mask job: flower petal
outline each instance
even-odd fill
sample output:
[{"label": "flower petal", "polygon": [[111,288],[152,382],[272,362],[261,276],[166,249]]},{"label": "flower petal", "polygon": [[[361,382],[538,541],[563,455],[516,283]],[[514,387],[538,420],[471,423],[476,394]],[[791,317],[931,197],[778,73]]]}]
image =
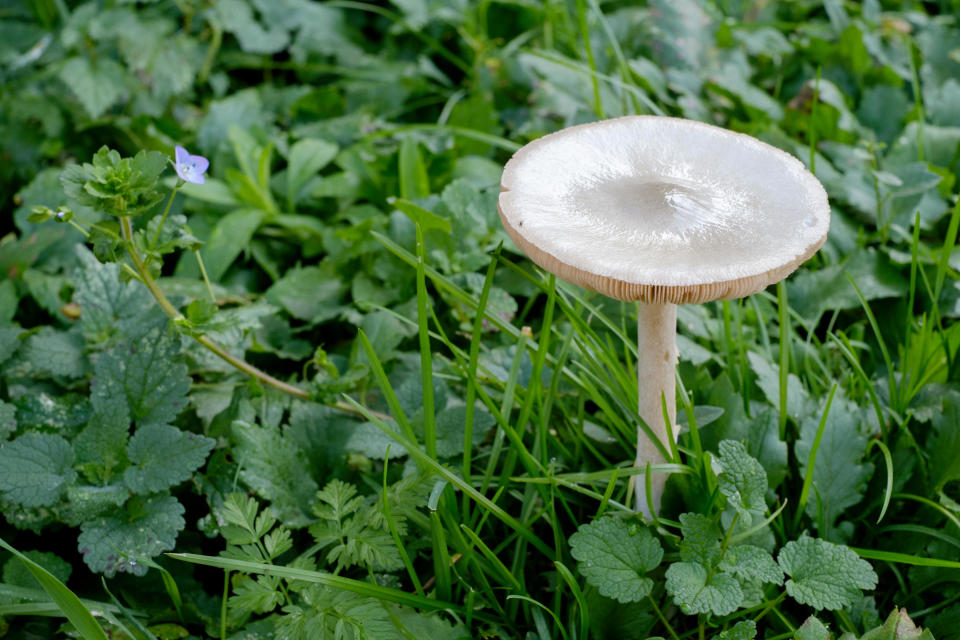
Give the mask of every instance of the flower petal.
[{"label": "flower petal", "polygon": [[202,174],[206,172],[209,166],[209,160],[203,156],[195,155],[191,155],[190,158],[190,162],[193,163],[195,171],[199,174]]},{"label": "flower petal", "polygon": [[189,161],[190,155],[186,149],[181,146],[175,146],[175,164],[180,165]]}]

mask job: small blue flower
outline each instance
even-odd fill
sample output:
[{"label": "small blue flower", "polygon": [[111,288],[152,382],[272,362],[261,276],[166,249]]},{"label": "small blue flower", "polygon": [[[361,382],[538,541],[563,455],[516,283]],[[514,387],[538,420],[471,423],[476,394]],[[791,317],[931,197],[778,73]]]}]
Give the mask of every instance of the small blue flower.
[{"label": "small blue flower", "polygon": [[204,175],[209,166],[209,160],[202,156],[196,155],[192,155],[184,148],[180,146],[175,146],[175,169],[178,176],[184,181],[197,184],[204,184],[205,180]]}]

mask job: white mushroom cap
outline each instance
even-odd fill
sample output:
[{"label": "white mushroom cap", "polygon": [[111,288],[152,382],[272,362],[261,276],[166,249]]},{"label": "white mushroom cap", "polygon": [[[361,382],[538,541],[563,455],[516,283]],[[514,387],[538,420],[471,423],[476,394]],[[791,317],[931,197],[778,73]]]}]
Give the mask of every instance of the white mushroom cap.
[{"label": "white mushroom cap", "polygon": [[537,264],[565,280],[619,299],[681,304],[742,297],[761,290],[792,272],[824,243],[829,227],[829,206],[823,186],[796,158],[752,137],[694,121],[652,116],[629,116],[565,129],[531,142],[516,152],[504,169],[498,206],[503,224],[513,240]]}]

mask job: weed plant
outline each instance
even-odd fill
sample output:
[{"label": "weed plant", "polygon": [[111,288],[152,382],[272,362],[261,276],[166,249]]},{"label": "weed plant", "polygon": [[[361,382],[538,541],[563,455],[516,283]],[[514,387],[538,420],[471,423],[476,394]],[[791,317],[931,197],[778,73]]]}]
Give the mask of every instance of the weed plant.
[{"label": "weed plant", "polygon": [[[872,639],[960,637],[960,351],[956,181],[960,160],[960,3],[673,0],[393,0],[182,0],[151,2],[0,0],[0,548],[0,635],[7,638],[456,639]],[[501,230],[496,207],[501,165],[521,144],[565,126],[633,113],[682,116],[748,133],[800,157],[825,185],[833,206],[831,234],[822,250],[787,281],[747,299],[679,308],[678,395],[681,437],[669,463],[648,470],[631,467],[637,430],[636,309],[557,281],[533,268]],[[659,517],[646,523],[629,506],[648,473],[671,473]]]}]

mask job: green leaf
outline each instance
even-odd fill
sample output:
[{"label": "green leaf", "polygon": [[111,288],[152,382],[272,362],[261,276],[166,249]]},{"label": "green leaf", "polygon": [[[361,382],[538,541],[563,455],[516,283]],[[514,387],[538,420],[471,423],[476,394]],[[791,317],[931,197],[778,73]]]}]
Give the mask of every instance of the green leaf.
[{"label": "green leaf", "polygon": [[283,277],[267,290],[265,297],[269,302],[285,309],[295,318],[316,323],[322,322],[335,316],[339,311],[340,300],[347,287],[340,275],[332,263],[326,262],[321,266],[291,269]]},{"label": "green leaf", "polygon": [[444,233],[451,233],[451,227],[450,221],[414,203],[404,199],[393,199],[390,203],[407,216],[414,222],[420,225],[424,232],[432,230],[438,230]]},{"label": "green leaf", "polygon": [[723,573],[715,573],[707,582],[708,572],[700,563],[680,562],[671,565],[666,572],[666,590],[685,614],[690,615],[701,613],[719,615],[726,615],[736,610],[743,600],[743,593],[737,581],[733,576]]},{"label": "green leaf", "polygon": [[130,415],[128,407],[122,402],[98,402],[97,407],[86,426],[73,442],[80,469],[90,482],[98,484],[107,484],[113,476],[115,469],[125,467],[127,463],[126,447],[130,428]]},{"label": "green leaf", "polygon": [[791,305],[802,317],[815,322],[825,311],[859,308],[861,304],[860,299],[847,277],[848,273],[854,280],[866,299],[870,300],[902,296],[907,292],[908,284],[900,273],[892,266],[887,258],[873,249],[864,249],[856,252],[842,263],[817,270],[802,270],[788,280],[787,285]]},{"label": "green leaf", "polygon": [[401,199],[410,200],[429,195],[430,191],[429,179],[419,146],[415,139],[411,137],[404,137],[401,142],[398,162]]},{"label": "green leaf", "polygon": [[147,498],[133,497],[124,509],[83,523],[78,541],[78,548],[91,570],[101,572],[110,578],[119,572],[142,576],[146,574],[148,568],[143,562],[173,548],[178,534],[185,524],[183,517],[184,507],[171,495],[158,495]]},{"label": "green leaf", "polygon": [[[454,457],[462,454],[466,445],[465,440],[466,405],[456,405],[447,408],[437,414],[435,423],[437,455],[443,457]],[[487,412],[479,409],[474,411],[471,447],[480,445],[496,422],[495,418]],[[391,451],[391,459],[394,455],[393,450],[397,448],[395,444]]]},{"label": "green leaf", "polygon": [[751,620],[745,620],[739,622],[731,628],[720,633],[714,636],[713,640],[753,640],[756,636],[756,623]]},{"label": "green leaf", "polygon": [[778,564],[790,578],[786,583],[787,593],[797,601],[819,609],[837,610],[859,602],[863,589],[875,589],[878,579],[870,564],[861,558],[852,550],[846,547],[804,535],[799,540],[788,542],[781,550],[778,556]]},{"label": "green leaf", "polygon": [[74,455],[69,443],[62,437],[50,434],[28,433],[0,446],[0,491],[6,499],[26,507],[51,506],[62,497],[66,488],[77,476],[73,469]]},{"label": "green leaf", "polygon": [[94,66],[87,57],[78,56],[68,60],[61,70],[59,76],[75,95],[91,118],[98,118],[110,107],[119,102],[125,93],[126,74],[122,66],[109,57],[101,57]]},{"label": "green leaf", "polygon": [[285,523],[302,525],[308,522],[307,514],[318,485],[304,470],[308,468],[304,454],[292,440],[281,434],[279,430],[259,426],[238,420],[233,423],[232,433],[236,443],[233,455],[241,466],[240,477],[258,494],[271,502],[273,508]]},{"label": "green leaf", "polygon": [[189,479],[197,469],[201,467],[215,444],[213,439],[191,433],[166,425],[148,424],[137,431],[130,440],[126,450],[132,466],[124,471],[124,483],[135,493],[143,494],[162,491]]},{"label": "green leaf", "polygon": [[112,410],[107,407],[118,402],[127,407],[131,419],[139,425],[169,423],[186,407],[190,381],[186,366],[180,362],[178,341],[157,329],[151,329],[138,338],[121,344],[100,356],[96,362],[91,397],[91,401],[95,411],[106,414]]},{"label": "green leaf", "polygon": [[960,431],[957,427],[960,422],[960,394],[954,393],[944,394],[942,411],[935,414],[932,420],[932,429],[926,449],[930,454],[930,485],[934,491],[939,492],[945,484],[953,480],[960,479]]},{"label": "green leaf", "polygon": [[218,282],[242,251],[248,247],[253,236],[262,223],[264,216],[264,212],[258,209],[239,209],[229,213],[218,221],[205,245],[201,251],[209,278],[214,282]]},{"label": "green leaf", "polygon": [[664,553],[659,542],[646,527],[635,524],[631,525],[620,519],[605,517],[581,526],[570,538],[571,554],[578,562],[578,568],[590,584],[596,587],[602,595],[613,598],[622,603],[637,602],[645,598],[653,589],[653,580],[645,575],[660,564]]},{"label": "green leaf", "polygon": [[77,333],[57,331],[50,327],[44,327],[39,331],[29,336],[25,342],[23,354],[34,370],[54,376],[62,376],[68,378],[77,378],[83,376],[88,368],[87,360],[85,354],[85,343],[83,337]]},{"label": "green leaf", "polygon": [[831,638],[829,631],[817,618],[811,616],[798,628],[794,638],[797,640],[830,640]]},{"label": "green leaf", "polygon": [[[29,566],[14,556],[3,565],[2,578],[3,583],[34,589],[41,588],[41,586],[30,570]],[[73,569],[70,563],[51,552],[25,551],[23,555],[49,572],[57,579],[62,582],[68,581]]]},{"label": "green leaf", "polygon": [[719,443],[719,455],[718,462],[723,470],[718,477],[718,490],[726,496],[730,504],[741,514],[741,518],[746,526],[751,525],[754,517],[761,518],[766,510],[765,496],[767,489],[767,479],[765,471],[758,461],[749,455],[741,443],[730,440],[725,440]]},{"label": "green leaf", "polygon": [[686,513],[680,515],[681,531],[683,537],[680,546],[680,556],[684,561],[699,563],[708,567],[712,567],[721,556],[721,546],[719,540],[721,533],[716,523],[707,517],[697,513]]},{"label": "green leaf", "polygon": [[4,441],[15,432],[17,428],[16,411],[16,407],[1,400],[0,401],[0,441]]},{"label": "green leaf", "polygon": [[[873,473],[873,465],[865,461],[865,453],[869,435],[864,411],[838,393],[831,406],[815,461],[811,498],[807,505],[807,514],[822,525],[821,536],[830,537],[834,534],[832,529],[835,521],[862,500],[867,484]],[[810,453],[825,405],[825,401],[823,406],[801,422],[799,439],[796,444],[796,453],[802,471],[806,474]]]},{"label": "green leaf", "polygon": [[289,44],[289,35],[286,30],[275,28],[264,28],[254,17],[252,9],[248,3],[241,0],[217,0],[214,10],[218,21],[226,31],[234,34],[244,52],[260,54],[274,54],[284,49]]},{"label": "green leaf", "polygon": [[748,545],[737,545],[728,549],[718,567],[721,570],[732,574],[744,580],[752,582],[768,583],[783,585],[783,573],[778,565],[767,551],[759,547]]},{"label": "green leaf", "polygon": [[[18,307],[18,297],[16,288],[12,280],[7,279],[0,282],[0,325],[11,323]],[[4,359],[0,356],[0,360]]]},{"label": "green leaf", "polygon": [[295,204],[299,198],[300,192],[312,177],[333,160],[340,149],[336,144],[325,140],[310,138],[306,138],[295,143],[290,150],[286,172],[286,196],[289,203]]},{"label": "green leaf", "polygon": [[33,575],[60,610],[80,633],[83,640],[107,640],[107,636],[89,611],[82,603],[76,595],[51,573],[38,564],[19,552],[5,541],[0,538],[0,546],[11,553],[24,563]]}]

